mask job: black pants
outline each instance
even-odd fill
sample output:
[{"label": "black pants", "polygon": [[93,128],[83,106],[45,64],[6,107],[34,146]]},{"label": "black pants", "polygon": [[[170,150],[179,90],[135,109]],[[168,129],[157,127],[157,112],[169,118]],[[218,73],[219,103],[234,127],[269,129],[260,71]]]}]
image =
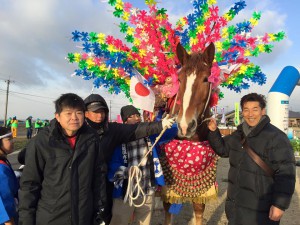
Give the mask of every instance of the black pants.
[{"label": "black pants", "polygon": [[32,128],[27,128],[27,139],[31,139],[32,135]]}]

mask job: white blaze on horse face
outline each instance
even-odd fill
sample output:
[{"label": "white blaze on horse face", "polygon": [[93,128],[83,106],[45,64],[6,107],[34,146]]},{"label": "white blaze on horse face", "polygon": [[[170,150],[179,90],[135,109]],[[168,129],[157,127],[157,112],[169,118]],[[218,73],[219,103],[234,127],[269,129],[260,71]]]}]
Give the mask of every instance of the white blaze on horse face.
[{"label": "white blaze on horse face", "polygon": [[183,97],[183,109],[181,121],[179,122],[182,130],[182,134],[185,135],[186,135],[187,130],[188,126],[188,121],[187,123],[186,115],[187,109],[190,104],[190,102],[192,94],[192,87],[195,81],[196,77],[196,73],[194,72],[188,76],[187,77],[186,86],[185,91]]}]

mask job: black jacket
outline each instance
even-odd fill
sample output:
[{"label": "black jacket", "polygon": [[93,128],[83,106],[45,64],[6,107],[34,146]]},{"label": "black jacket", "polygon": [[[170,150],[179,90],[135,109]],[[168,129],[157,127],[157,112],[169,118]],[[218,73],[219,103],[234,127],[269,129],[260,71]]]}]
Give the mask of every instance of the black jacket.
[{"label": "black jacket", "polygon": [[104,132],[104,134],[100,136],[101,139],[100,144],[100,148],[103,149],[105,160],[107,164],[111,159],[114,149],[119,145],[123,143],[127,143],[131,141],[155,134],[158,134],[161,130],[162,132],[162,127],[161,122],[153,122],[151,123],[141,123],[132,125],[126,124],[112,123],[108,123],[108,125]]},{"label": "black jacket", "polygon": [[[109,109],[105,100],[102,96],[96,95],[92,95],[84,100],[86,104],[88,104],[95,101],[95,100],[102,105],[102,107],[105,111],[105,120],[100,124],[92,122],[91,120],[87,119],[86,120],[89,125],[96,130],[100,138],[100,149],[104,152],[104,156],[106,164],[110,162],[113,152],[117,146],[123,143],[127,143],[131,141],[135,140],[161,132],[163,128],[162,126],[162,122],[143,123],[135,124],[126,124],[112,123],[108,122],[109,114]],[[114,188],[113,183],[107,180],[107,187],[106,185],[107,193],[107,203],[105,209],[104,215],[101,216],[104,217],[106,224],[109,224],[110,220],[112,216],[111,211],[113,202],[112,193]],[[98,99],[94,99],[95,96]]]},{"label": "black jacket", "polygon": [[270,177],[255,163],[242,146],[241,140],[244,135],[242,125],[238,126],[237,131],[230,135],[222,138],[218,128],[215,132],[210,132],[208,138],[212,147],[217,154],[222,157],[229,157],[230,168],[228,176],[228,182],[227,199],[225,208],[226,214],[230,224],[234,225],[277,224],[272,222],[268,217],[270,208],[273,205],[283,210],[288,209],[295,187],[295,160],[292,148],[286,134],[271,124],[269,117],[266,116],[246,137],[248,144],[260,157],[264,161],[275,171],[274,178]]},{"label": "black jacket", "polygon": [[98,211],[99,207],[103,207],[106,195],[105,183],[106,169],[102,152],[99,149],[99,138],[95,131],[85,124],[78,132],[75,148],[73,151],[61,131],[60,125],[54,119],[49,127],[44,128],[41,132],[28,143],[26,154],[26,163],[21,180],[19,195],[20,200],[19,209],[19,225],[66,225],[70,224],[75,225],[80,225],[93,224],[94,219]]},{"label": "black jacket", "polygon": [[100,139],[100,148],[104,151],[105,161],[108,164],[112,156],[113,151],[118,145],[142,138],[150,135],[157,134],[162,131],[162,122],[143,123],[135,124],[127,124],[111,123],[108,121],[109,115],[109,109],[105,100],[102,96],[96,94],[92,94],[84,100],[87,105],[95,101],[103,107],[101,107],[105,112],[105,118],[103,122],[99,124],[100,123],[95,123],[88,119],[86,120],[89,125],[96,130],[99,135]]},{"label": "black jacket", "polygon": [[[162,123],[160,122],[147,123],[131,124],[107,123],[105,126],[101,127],[92,126],[93,123],[91,121],[87,120],[90,125],[98,132],[100,139],[100,149],[103,151],[106,165],[110,162],[113,152],[118,145],[142,138],[150,135],[159,133],[162,129]],[[111,212],[113,201],[112,195],[114,186],[112,182],[111,183],[107,178],[106,182],[107,186],[106,185],[107,195],[107,203],[105,207],[105,211],[102,216],[108,225],[112,216]]]}]

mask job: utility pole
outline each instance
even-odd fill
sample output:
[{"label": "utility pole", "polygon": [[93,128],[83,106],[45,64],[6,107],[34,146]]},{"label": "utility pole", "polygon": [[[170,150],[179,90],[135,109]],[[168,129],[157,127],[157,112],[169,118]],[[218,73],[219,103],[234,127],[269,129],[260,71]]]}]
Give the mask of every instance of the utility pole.
[{"label": "utility pole", "polygon": [[11,82],[9,79],[5,81],[7,84],[6,97],[5,112],[4,120],[3,123],[5,127],[6,125],[7,116],[8,102],[9,88],[10,82]]}]

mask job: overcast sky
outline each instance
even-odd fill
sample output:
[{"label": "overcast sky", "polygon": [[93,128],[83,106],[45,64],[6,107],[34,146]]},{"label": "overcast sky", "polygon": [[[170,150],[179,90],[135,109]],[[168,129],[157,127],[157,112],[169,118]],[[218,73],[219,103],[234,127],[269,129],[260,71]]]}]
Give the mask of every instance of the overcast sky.
[{"label": "overcast sky", "polygon": [[[92,81],[84,81],[80,78],[71,76],[76,66],[68,63],[65,58],[69,52],[78,51],[75,44],[71,39],[73,30],[101,32],[119,37],[122,37],[116,24],[117,20],[112,16],[111,9],[108,4],[98,0],[0,0],[0,119],[4,119],[7,84],[6,80],[10,80],[9,93],[8,116],[16,116],[22,120],[30,115],[35,118],[48,119],[53,118],[54,108],[53,101],[63,93],[74,92],[84,98],[92,92],[105,96],[112,112],[113,117],[119,112],[120,107],[128,103],[122,95],[114,96],[109,94],[103,89],[93,89]],[[285,40],[276,44],[273,53],[262,55],[252,61],[259,65],[268,78],[267,84],[261,87],[254,85],[249,89],[239,94],[224,90],[225,98],[220,102],[220,106],[229,110],[233,108],[234,102],[239,100],[242,95],[255,91],[266,95],[277,77],[285,66],[291,65],[299,69],[300,36],[299,15],[300,1],[296,0],[283,1],[279,0],[267,0],[261,1],[247,0],[247,6],[234,21],[241,22],[245,19],[249,19],[253,11],[257,10],[262,12],[262,17],[259,24],[254,30],[256,34],[262,35],[266,32],[286,31],[287,36]],[[167,9],[172,22],[180,16],[186,15],[193,8],[189,0],[160,0],[159,6]],[[290,99],[290,109],[300,112],[300,87],[296,87]],[[230,7],[235,1],[219,0],[218,4],[222,10]],[[142,0],[130,0],[136,7],[145,7]]]}]

